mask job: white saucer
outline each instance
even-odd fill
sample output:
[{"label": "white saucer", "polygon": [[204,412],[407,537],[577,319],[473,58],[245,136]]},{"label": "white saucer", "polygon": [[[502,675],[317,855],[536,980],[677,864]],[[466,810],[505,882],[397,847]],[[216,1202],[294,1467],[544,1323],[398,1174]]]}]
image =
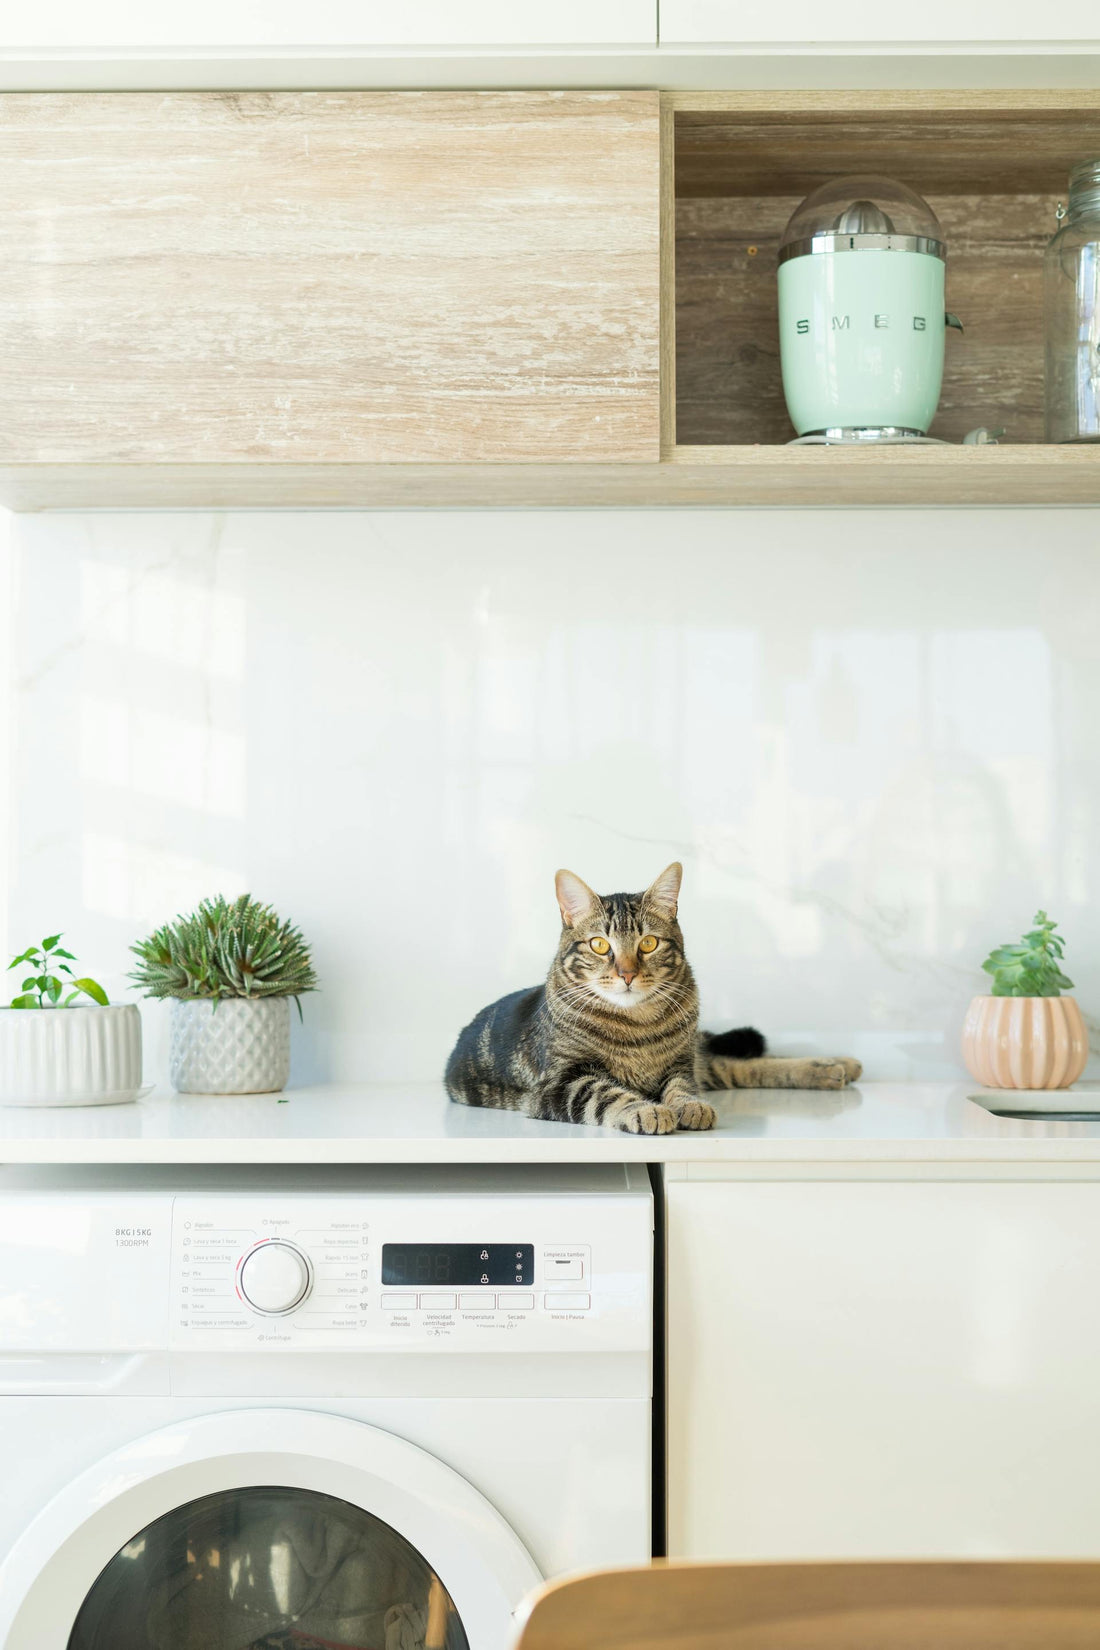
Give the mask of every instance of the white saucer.
[{"label": "white saucer", "polygon": [[1100,1121],[1100,1084],[1089,1083],[1058,1090],[982,1089],[970,1093],[967,1097],[995,1115],[1031,1117],[1047,1116],[1088,1120],[1094,1118]]},{"label": "white saucer", "polygon": [[0,1101],[1,1106],[22,1109],[53,1109],[124,1104],[142,1099],[151,1093],[155,1084],[135,1088],[74,1095],[63,1098],[29,1099],[21,1101]]}]

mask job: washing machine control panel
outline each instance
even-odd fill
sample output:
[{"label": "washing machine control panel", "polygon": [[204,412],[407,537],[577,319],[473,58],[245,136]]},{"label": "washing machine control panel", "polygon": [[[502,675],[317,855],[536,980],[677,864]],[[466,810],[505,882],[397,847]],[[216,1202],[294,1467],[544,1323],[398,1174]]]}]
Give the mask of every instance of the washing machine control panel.
[{"label": "washing machine control panel", "polygon": [[194,1204],[177,1198],[174,1212],[172,1256],[172,1325],[174,1341],[223,1340],[237,1331],[254,1343],[267,1335],[285,1335],[292,1320],[298,1320],[303,1331],[338,1332],[359,1329],[369,1300],[370,1226],[359,1210],[334,1212],[331,1205],[299,1207],[289,1203],[290,1213],[276,1211],[268,1204],[226,1199]]},{"label": "washing machine control panel", "polygon": [[630,1344],[648,1328],[650,1275],[636,1258],[643,1250],[633,1226],[646,1212],[641,1200],[348,1196],[318,1198],[178,1197],[174,1200],[171,1251],[170,1345],[176,1349],[371,1350],[534,1351],[580,1346],[600,1351]]}]

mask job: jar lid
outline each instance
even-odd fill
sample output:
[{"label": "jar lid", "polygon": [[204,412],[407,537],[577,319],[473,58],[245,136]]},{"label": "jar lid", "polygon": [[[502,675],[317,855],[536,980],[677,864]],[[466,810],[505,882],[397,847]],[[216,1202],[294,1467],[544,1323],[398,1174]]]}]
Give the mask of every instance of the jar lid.
[{"label": "jar lid", "polygon": [[1069,208],[1072,212],[1086,205],[1094,205],[1100,202],[1100,158],[1076,163],[1069,174]]},{"label": "jar lid", "polygon": [[945,259],[946,251],[942,228],[927,202],[904,184],[881,176],[860,174],[834,178],[810,194],[792,214],[779,245],[779,263],[802,255],[869,250],[890,251],[915,251]]},{"label": "jar lid", "polygon": [[1083,185],[1087,187],[1100,186],[1100,157],[1075,164],[1071,170],[1069,177],[1069,183],[1071,190],[1078,185]]}]

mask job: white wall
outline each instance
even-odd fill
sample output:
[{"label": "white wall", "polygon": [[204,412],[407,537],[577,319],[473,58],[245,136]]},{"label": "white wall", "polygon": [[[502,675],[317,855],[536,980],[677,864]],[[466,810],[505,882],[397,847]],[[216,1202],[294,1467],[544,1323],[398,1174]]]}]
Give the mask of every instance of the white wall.
[{"label": "white wall", "polygon": [[[295,917],[313,941],[324,986],[295,1033],[297,1078],[419,1078],[437,1075],[455,1031],[485,1000],[542,975],[557,935],[552,872],[565,863],[601,889],[641,886],[674,856],[686,862],[682,917],[711,1025],[756,1021],[780,1047],[860,1052],[871,1076],[954,1074],[959,1023],[989,945],[1015,937],[1042,904],[1063,923],[1083,1009],[1100,1008],[1099,512],[93,514],[14,517],[0,587],[7,642],[0,665],[0,794],[10,786],[10,830],[0,894],[9,950],[62,926],[87,969],[119,988],[132,939],[205,893],[250,889]],[[151,1017],[150,1077],[162,1076],[162,1015]]]},{"label": "white wall", "polygon": [[256,51],[317,47],[352,53],[360,46],[438,47],[657,44],[657,0],[526,0],[521,5],[505,0],[359,0],[188,0],[187,5],[127,0],[39,0],[33,8],[6,7],[0,23],[0,43],[6,50],[49,50],[57,52],[139,52],[145,49],[212,51],[227,47]]}]

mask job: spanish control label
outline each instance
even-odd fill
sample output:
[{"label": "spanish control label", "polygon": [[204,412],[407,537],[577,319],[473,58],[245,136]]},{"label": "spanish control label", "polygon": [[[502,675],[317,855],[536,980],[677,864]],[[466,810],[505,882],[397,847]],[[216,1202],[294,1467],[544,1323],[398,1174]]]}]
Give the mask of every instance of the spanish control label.
[{"label": "spanish control label", "polygon": [[[173,1247],[172,1343],[208,1346],[246,1341],[274,1348],[338,1342],[365,1329],[370,1296],[370,1224],[359,1203],[353,1211],[334,1213],[330,1205],[295,1201],[282,1205],[239,1199],[227,1200],[225,1205],[179,1199],[176,1204]],[[271,1241],[282,1241],[299,1250],[310,1266],[310,1286],[301,1304],[285,1316],[252,1310],[241,1289],[241,1268],[250,1251]]]}]

